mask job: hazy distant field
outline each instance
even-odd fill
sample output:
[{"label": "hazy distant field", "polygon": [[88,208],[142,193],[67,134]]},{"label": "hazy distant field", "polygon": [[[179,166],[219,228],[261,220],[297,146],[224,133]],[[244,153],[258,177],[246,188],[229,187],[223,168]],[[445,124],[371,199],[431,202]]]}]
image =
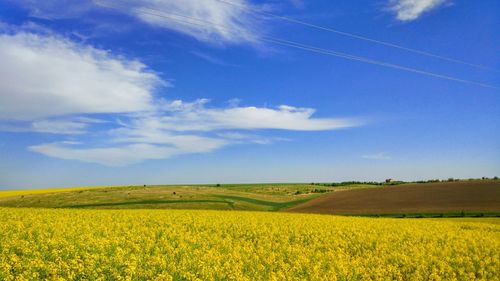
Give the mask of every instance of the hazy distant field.
[{"label": "hazy distant field", "polygon": [[491,219],[477,219],[472,222],[445,220],[413,220],[342,217],[306,214],[254,212],[176,210],[91,210],[0,208],[0,280],[99,280],[329,280],[473,280],[497,280],[500,275],[500,225],[491,223]]},{"label": "hazy distant field", "polygon": [[19,196],[41,194],[54,193],[84,190],[88,189],[99,188],[100,187],[96,187],[92,186],[94,187],[78,187],[56,188],[38,189],[16,190],[0,190],[0,198]]},{"label": "hazy distant field", "polygon": [[15,191],[5,192],[11,196],[0,196],[0,206],[11,207],[38,207],[61,208],[99,208],[114,209],[118,208],[195,209],[242,210],[260,210],[275,211],[302,203],[334,190],[374,187],[369,185],[356,185],[336,187],[326,186],[318,186],[307,184],[241,184],[239,185],[226,185],[154,186],[133,186],[90,188],[59,190],[55,192],[34,190],[30,191],[21,191],[17,195]]}]

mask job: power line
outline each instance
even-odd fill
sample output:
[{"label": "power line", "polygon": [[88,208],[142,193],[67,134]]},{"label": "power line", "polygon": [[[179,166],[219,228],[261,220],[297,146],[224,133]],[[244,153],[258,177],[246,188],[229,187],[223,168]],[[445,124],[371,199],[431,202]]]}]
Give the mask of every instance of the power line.
[{"label": "power line", "polygon": [[458,78],[426,71],[403,66],[384,62],[347,54],[338,52],[331,50],[305,45],[285,40],[277,40],[263,39],[281,45],[292,47],[309,51],[317,53],[339,57],[347,59],[381,66],[415,73],[458,82],[477,85],[483,87],[496,89],[500,89],[500,88],[488,84],[462,79]]},{"label": "power line", "polygon": [[[487,88],[500,89],[495,86],[479,82],[459,78],[408,67],[376,60],[328,49],[321,48],[296,42],[278,38],[266,36],[257,36],[249,34],[249,36],[259,40],[269,42],[280,45],[294,48],[325,55],[333,56],[355,61],[381,66],[428,76],[457,82],[476,85]],[[189,16],[166,12],[151,8],[135,8],[134,11],[138,13],[160,17],[188,24],[195,25],[206,28],[207,24],[232,32],[239,31],[243,32],[244,30],[232,28],[228,28],[222,25]],[[96,1],[98,5],[121,11],[120,8],[131,8],[126,6],[118,4],[111,5]],[[159,12],[162,14],[155,13],[153,12]]]},{"label": "power line", "polygon": [[224,0],[213,0],[223,3],[237,7],[242,10],[255,14],[262,15],[278,19],[292,23],[302,25],[311,28],[324,31],[335,33],[339,35],[348,37],[368,42],[398,49],[409,52],[442,60],[455,63],[477,68],[496,72],[500,72],[499,70],[489,67],[481,65],[471,63],[464,61],[435,54],[429,52],[407,47],[400,45],[359,35],[347,32],[302,21],[296,19],[267,12],[240,4]]}]

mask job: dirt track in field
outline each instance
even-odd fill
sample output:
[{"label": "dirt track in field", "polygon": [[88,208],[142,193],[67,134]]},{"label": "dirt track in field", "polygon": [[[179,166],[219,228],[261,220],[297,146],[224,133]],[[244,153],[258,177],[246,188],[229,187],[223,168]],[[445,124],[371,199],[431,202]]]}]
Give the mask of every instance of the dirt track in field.
[{"label": "dirt track in field", "polygon": [[473,211],[486,212],[500,211],[500,180],[482,180],[478,181],[466,181],[399,185],[387,187],[360,189],[334,192],[300,205],[285,210],[289,212],[314,213],[343,214],[373,214],[406,213],[421,213]]}]

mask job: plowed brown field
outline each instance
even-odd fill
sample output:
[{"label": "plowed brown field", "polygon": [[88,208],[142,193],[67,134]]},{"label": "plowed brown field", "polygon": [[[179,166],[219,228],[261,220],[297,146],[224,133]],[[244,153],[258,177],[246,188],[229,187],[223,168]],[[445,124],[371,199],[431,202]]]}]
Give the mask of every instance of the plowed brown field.
[{"label": "plowed brown field", "polygon": [[351,190],[334,192],[286,210],[290,212],[344,214],[379,214],[402,213],[432,213],[459,212],[463,211],[494,212],[500,211],[500,180],[479,180],[475,181],[464,181],[417,184],[406,184],[387,187]]}]

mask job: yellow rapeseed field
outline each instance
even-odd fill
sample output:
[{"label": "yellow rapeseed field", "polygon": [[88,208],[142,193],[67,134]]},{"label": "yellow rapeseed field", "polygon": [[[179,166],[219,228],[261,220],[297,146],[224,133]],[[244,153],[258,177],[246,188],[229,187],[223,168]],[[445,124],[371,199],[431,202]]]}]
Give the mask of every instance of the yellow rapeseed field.
[{"label": "yellow rapeseed field", "polygon": [[55,193],[73,191],[84,190],[98,188],[102,188],[105,186],[90,186],[88,187],[79,187],[57,188],[36,189],[18,190],[0,190],[0,198],[17,196],[28,195],[42,194],[51,193]]},{"label": "yellow rapeseed field", "polygon": [[500,275],[500,224],[443,220],[361,218],[279,213],[181,210],[89,210],[0,208],[0,280],[240,280],[497,280]]}]

